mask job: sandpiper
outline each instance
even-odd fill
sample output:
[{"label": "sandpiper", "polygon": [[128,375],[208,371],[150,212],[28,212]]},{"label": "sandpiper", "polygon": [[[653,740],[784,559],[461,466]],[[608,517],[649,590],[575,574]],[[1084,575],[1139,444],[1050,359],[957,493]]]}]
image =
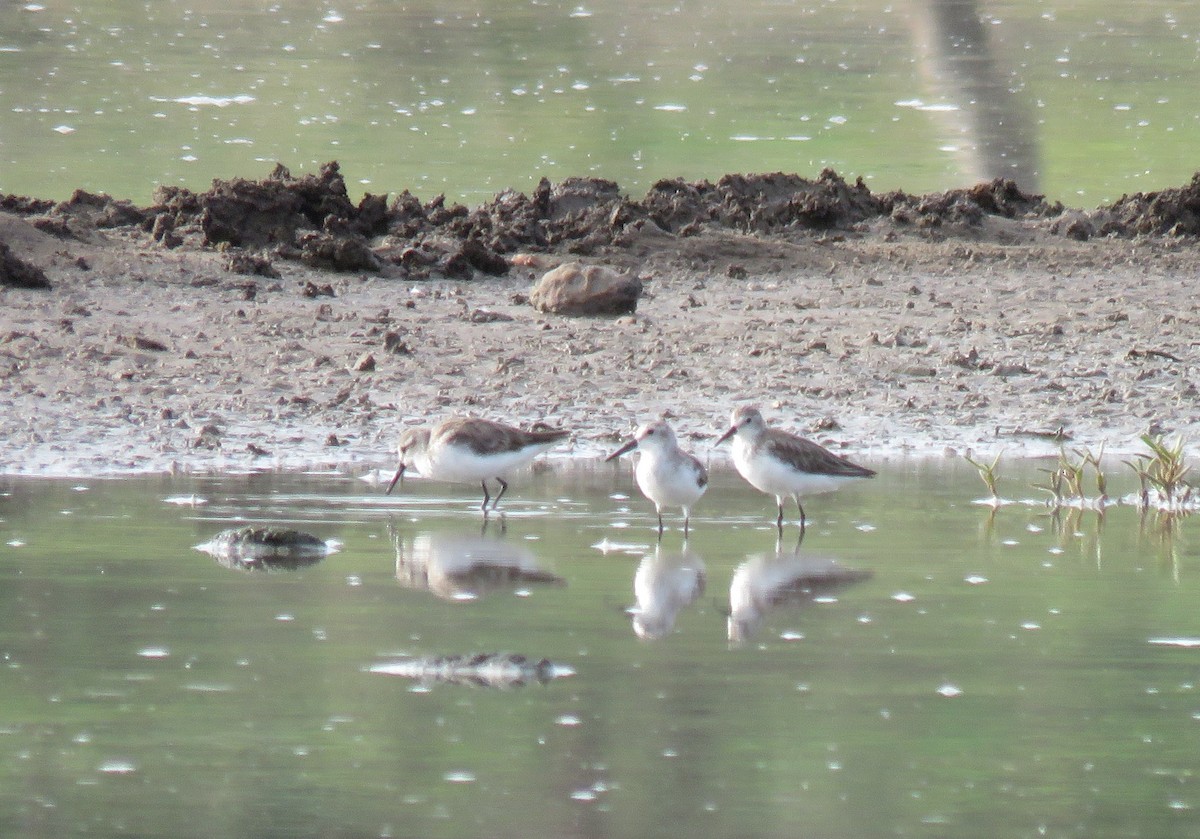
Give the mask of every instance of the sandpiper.
[{"label": "sandpiper", "polygon": [[640,426],[632,437],[620,448],[607,457],[605,461],[610,461],[635,448],[642,452],[635,470],[635,478],[641,492],[655,504],[658,517],[658,532],[661,537],[663,530],[662,510],[664,506],[680,506],[684,516],[684,534],[689,532],[690,510],[706,490],[708,482],[707,472],[703,464],[693,456],[679,448],[673,430],[667,422],[657,421]]},{"label": "sandpiper", "polygon": [[756,489],[776,497],[778,508],[777,528],[782,532],[785,500],[789,496],[797,502],[802,532],[806,523],[805,512],[800,499],[801,494],[835,491],[847,479],[872,477],[877,473],[829,451],[817,443],[779,429],[767,427],[758,408],[744,406],[733,410],[730,428],[718,439],[717,444],[733,437],[733,462],[739,474]]},{"label": "sandpiper", "polygon": [[527,431],[501,423],[479,418],[451,417],[435,425],[407,429],[401,434],[398,446],[399,466],[386,491],[390,493],[409,468],[415,468],[423,477],[452,482],[480,482],[484,495],[481,508],[487,515],[490,496],[486,481],[493,478],[501,488],[491,504],[494,511],[508,486],[504,476],[524,466],[569,434],[567,430],[547,430]]}]

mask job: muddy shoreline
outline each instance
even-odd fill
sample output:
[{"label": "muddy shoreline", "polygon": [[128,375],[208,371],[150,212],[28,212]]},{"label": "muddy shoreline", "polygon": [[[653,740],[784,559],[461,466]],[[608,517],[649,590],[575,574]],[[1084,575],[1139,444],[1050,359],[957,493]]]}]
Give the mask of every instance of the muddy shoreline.
[{"label": "muddy shoreline", "polygon": [[[715,184],[663,181],[638,200],[609,182],[580,179],[541,185],[531,197],[509,192],[476,209],[417,200],[407,193],[349,201],[336,163],[317,174],[295,178],[281,168],[261,180],[219,181],[205,194],[163,189],[149,208],[79,192],[67,203],[0,195],[0,474],[51,475],[318,469],[364,472],[392,467],[392,443],[403,425],[462,411],[521,424],[542,421],[574,431],[561,455],[601,455],[634,423],[666,413],[690,448],[707,457],[733,406],[754,401],[771,420],[866,460],[966,452],[1029,455],[1056,451],[1061,444],[1132,452],[1147,431],[1200,439],[1196,362],[1200,313],[1191,290],[1200,275],[1200,181],[1085,211],[1051,205],[1002,181],[928,196],[876,195],[829,172],[811,180],[792,175],[728,176]],[[570,318],[536,311],[529,291],[545,270],[568,261],[610,266],[639,276],[645,289],[634,314]]]}]

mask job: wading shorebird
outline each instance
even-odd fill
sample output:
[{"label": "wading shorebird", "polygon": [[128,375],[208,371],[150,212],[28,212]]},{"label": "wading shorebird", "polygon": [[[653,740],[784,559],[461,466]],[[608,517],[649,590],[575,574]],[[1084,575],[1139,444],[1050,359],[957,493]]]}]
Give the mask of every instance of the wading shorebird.
[{"label": "wading shorebird", "polygon": [[663,507],[681,506],[684,518],[684,534],[689,534],[690,510],[704,493],[708,484],[707,470],[697,458],[679,448],[673,429],[665,422],[659,421],[642,425],[624,445],[606,458],[606,463],[636,448],[641,454],[635,469],[636,482],[642,493],[655,504],[658,518],[658,532],[661,538],[664,528],[662,516]]},{"label": "wading shorebird", "polygon": [[785,499],[789,497],[795,500],[800,516],[801,531],[806,527],[806,516],[801,501],[801,495],[835,490],[848,479],[874,477],[876,472],[833,453],[816,443],[779,429],[767,427],[758,408],[744,406],[733,410],[730,428],[717,440],[718,444],[733,437],[733,463],[741,476],[756,489],[776,497],[778,508],[777,528],[782,532]]},{"label": "wading shorebird", "polygon": [[401,435],[397,446],[399,466],[385,493],[389,495],[408,469],[413,468],[425,478],[451,482],[479,482],[484,493],[481,508],[486,516],[491,498],[486,481],[493,478],[501,487],[490,508],[494,511],[509,485],[504,476],[527,465],[538,455],[568,436],[568,430],[547,430],[527,431],[501,423],[479,418],[451,417],[435,425],[406,429]]}]

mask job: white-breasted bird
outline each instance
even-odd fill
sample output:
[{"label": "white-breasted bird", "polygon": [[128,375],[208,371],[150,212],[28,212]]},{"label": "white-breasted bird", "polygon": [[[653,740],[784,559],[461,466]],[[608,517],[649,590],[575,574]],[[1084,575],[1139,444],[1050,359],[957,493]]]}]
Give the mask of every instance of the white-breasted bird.
[{"label": "white-breasted bird", "polygon": [[663,507],[681,507],[684,517],[684,534],[689,532],[691,509],[704,493],[708,484],[707,470],[699,460],[679,447],[673,429],[664,420],[643,424],[624,445],[605,459],[610,461],[634,449],[639,451],[640,457],[635,468],[635,478],[640,491],[655,504],[658,518],[658,533],[663,533]]},{"label": "white-breasted bird", "polygon": [[817,443],[780,429],[768,427],[757,407],[742,406],[732,411],[730,428],[717,440],[718,444],[733,437],[733,462],[740,475],[755,488],[776,498],[778,509],[777,527],[782,530],[785,498],[795,499],[803,531],[807,517],[800,499],[802,495],[832,491],[849,479],[874,477],[876,472],[833,453]]},{"label": "white-breasted bird", "polygon": [[423,477],[450,482],[480,482],[484,495],[481,508],[486,515],[490,498],[487,484],[488,479],[495,479],[501,488],[491,505],[494,511],[508,486],[506,475],[525,466],[537,456],[568,436],[569,432],[561,429],[528,431],[491,420],[467,417],[450,417],[431,427],[427,426],[407,429],[401,434],[398,446],[399,467],[385,491],[389,495],[408,469],[415,468]]}]

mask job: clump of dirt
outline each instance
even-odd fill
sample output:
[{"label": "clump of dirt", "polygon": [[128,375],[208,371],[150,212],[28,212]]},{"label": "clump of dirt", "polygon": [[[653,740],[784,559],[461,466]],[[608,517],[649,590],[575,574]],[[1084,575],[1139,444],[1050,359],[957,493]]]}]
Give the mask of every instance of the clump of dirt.
[{"label": "clump of dirt", "polygon": [[1059,203],[1048,204],[1042,195],[1024,193],[1012,180],[996,179],[965,189],[958,189],[918,196],[897,192],[889,194],[885,199],[892,220],[906,224],[915,224],[925,227],[935,227],[944,225],[979,226],[987,216],[1028,220],[1054,218],[1062,214],[1065,208]]},{"label": "clump of dirt", "polygon": [[22,214],[47,233],[81,239],[107,228],[140,227],[165,247],[231,248],[251,253],[250,261],[229,261],[230,270],[253,273],[274,260],[292,260],[314,268],[408,279],[461,278],[508,273],[511,255],[521,252],[591,255],[636,248],[646,232],[688,237],[709,229],[761,235],[822,234],[868,235],[875,221],[900,234],[940,228],[944,234],[987,237],[988,219],[1004,219],[1063,238],[1083,240],[1096,236],[1200,235],[1200,172],[1187,187],[1129,197],[1091,212],[1071,210],[1019,189],[1013,181],[999,179],[967,188],[923,195],[895,192],[875,194],[859,179],[851,183],[827,168],[815,180],[785,173],[727,175],[716,181],[661,180],[640,201],[626,196],[615,182],[597,178],[569,178],[555,185],[543,178],[531,195],[509,190],[472,209],[439,197],[423,202],[406,190],[392,197],[368,194],[356,205],[350,200],[338,162],[328,162],[314,174],[295,177],[281,164],[262,180],[215,180],[210,190],[199,193],[180,187],[160,187],[149,209],[80,191],[60,204],[0,195],[0,209]]},{"label": "clump of dirt", "polygon": [[25,196],[17,196],[6,194],[0,196],[0,211],[11,213],[21,216],[40,215],[48,212],[55,206],[56,202],[48,199],[38,199]]},{"label": "clump of dirt", "polygon": [[1137,193],[1132,196],[1124,196],[1113,204],[1097,209],[1098,232],[1102,235],[1147,235],[1200,236],[1200,172],[1196,172],[1187,186],[1146,193]]},{"label": "clump of dirt", "polygon": [[0,242],[0,286],[34,289],[49,289],[51,285],[46,275],[42,269],[14,255],[7,244]]},{"label": "clump of dirt", "polygon": [[357,210],[350,200],[337,162],[323,165],[318,173],[294,178],[286,167],[278,164],[269,176],[257,182],[243,178],[214,181],[211,189],[201,194],[181,187],[161,186],[154,195],[155,204],[149,209],[149,227],[159,240],[167,230],[176,234],[200,232],[204,246],[226,243],[237,247],[260,248],[294,244],[297,231],[331,228],[353,228]]}]

